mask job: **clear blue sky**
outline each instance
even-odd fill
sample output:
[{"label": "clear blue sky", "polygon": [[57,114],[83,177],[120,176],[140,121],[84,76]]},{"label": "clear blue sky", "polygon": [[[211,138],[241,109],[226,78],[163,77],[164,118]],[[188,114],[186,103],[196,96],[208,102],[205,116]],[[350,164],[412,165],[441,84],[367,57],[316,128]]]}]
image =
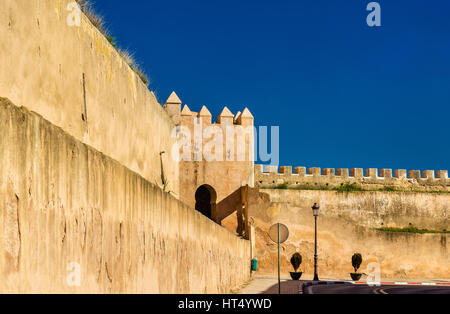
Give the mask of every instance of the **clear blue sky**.
[{"label": "clear blue sky", "polygon": [[151,80],[150,88],[163,104],[173,89],[192,110],[198,110],[206,104],[215,117],[226,104],[234,113],[247,105],[255,117],[257,125],[280,125],[280,165],[335,168],[392,168],[450,170],[450,17],[450,0],[399,0],[379,1],[382,11],[382,27],[370,28],[366,23],[368,0],[297,0],[293,1],[237,0],[218,1],[210,0],[147,0],[96,0],[95,9],[105,17],[109,29],[121,47],[131,49]]}]

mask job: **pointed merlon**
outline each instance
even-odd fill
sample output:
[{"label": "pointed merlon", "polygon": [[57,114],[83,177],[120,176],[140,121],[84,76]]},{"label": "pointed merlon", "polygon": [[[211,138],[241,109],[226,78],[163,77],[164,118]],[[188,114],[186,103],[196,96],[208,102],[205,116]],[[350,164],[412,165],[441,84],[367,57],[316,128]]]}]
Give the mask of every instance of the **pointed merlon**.
[{"label": "pointed merlon", "polygon": [[249,110],[248,108],[245,108],[238,118],[237,120],[238,124],[245,125],[249,125],[253,124],[254,117],[253,116]]},{"label": "pointed merlon", "polygon": [[192,112],[188,106],[186,105],[185,105],[181,113],[181,116],[192,116],[193,113]]},{"label": "pointed merlon", "polygon": [[222,111],[218,118],[218,123],[229,124],[233,124],[234,115],[232,113],[226,106]]},{"label": "pointed merlon", "polygon": [[198,117],[202,119],[202,123],[205,124],[211,124],[212,116],[210,112],[207,108],[206,106],[203,106],[201,110],[198,115]]},{"label": "pointed merlon", "polygon": [[181,106],[182,102],[181,101],[175,92],[172,92],[172,93],[167,100],[164,106],[165,109],[169,116],[175,124],[175,125],[179,125],[181,121],[181,114],[180,116],[181,110]]},{"label": "pointed merlon", "polygon": [[252,114],[251,113],[248,108],[245,108],[241,115],[241,118],[254,118]]},{"label": "pointed merlon", "polygon": [[226,107],[225,106],[222,112],[219,116],[220,117],[234,117],[234,116],[230,110]]},{"label": "pointed merlon", "polygon": [[212,117],[212,115],[209,110],[208,110],[206,106],[203,106],[199,113],[199,117]]},{"label": "pointed merlon", "polygon": [[169,97],[166,102],[166,104],[182,104],[182,102],[176,93],[173,91],[171,95]]}]

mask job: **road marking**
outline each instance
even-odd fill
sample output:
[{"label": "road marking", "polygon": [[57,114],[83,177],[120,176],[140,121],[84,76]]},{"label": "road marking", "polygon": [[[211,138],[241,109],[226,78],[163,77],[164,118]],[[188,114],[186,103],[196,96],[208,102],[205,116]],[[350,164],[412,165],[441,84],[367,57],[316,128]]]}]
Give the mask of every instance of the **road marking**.
[{"label": "road marking", "polygon": [[380,288],[381,289],[375,289],[373,290],[374,294],[382,294],[387,295],[388,293],[384,290]]}]

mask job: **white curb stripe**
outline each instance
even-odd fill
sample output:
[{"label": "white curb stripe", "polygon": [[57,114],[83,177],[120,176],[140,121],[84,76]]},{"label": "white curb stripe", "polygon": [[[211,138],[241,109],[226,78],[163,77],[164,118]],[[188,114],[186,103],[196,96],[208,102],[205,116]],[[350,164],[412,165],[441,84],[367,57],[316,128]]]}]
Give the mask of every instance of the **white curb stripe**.
[{"label": "white curb stripe", "polygon": [[405,286],[410,285],[414,285],[419,286],[417,285],[427,286],[448,285],[450,285],[450,283],[434,283],[426,282],[422,283],[418,282],[360,282],[350,281],[338,282],[332,281],[328,281],[326,282],[310,282],[310,286],[311,284],[313,286],[322,284],[323,285],[333,285],[339,283],[343,284],[360,285],[378,286],[395,285],[401,285]]}]

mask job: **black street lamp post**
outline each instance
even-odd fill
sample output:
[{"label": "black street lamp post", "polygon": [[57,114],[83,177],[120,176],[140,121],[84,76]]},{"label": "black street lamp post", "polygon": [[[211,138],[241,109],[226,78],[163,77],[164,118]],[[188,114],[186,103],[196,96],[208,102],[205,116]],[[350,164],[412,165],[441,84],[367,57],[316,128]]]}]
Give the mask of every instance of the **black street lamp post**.
[{"label": "black street lamp post", "polygon": [[318,272],[318,268],[317,261],[318,263],[317,244],[317,219],[319,215],[319,211],[320,207],[316,202],[312,208],[315,221],[315,246],[314,265],[314,281],[319,281]]}]

